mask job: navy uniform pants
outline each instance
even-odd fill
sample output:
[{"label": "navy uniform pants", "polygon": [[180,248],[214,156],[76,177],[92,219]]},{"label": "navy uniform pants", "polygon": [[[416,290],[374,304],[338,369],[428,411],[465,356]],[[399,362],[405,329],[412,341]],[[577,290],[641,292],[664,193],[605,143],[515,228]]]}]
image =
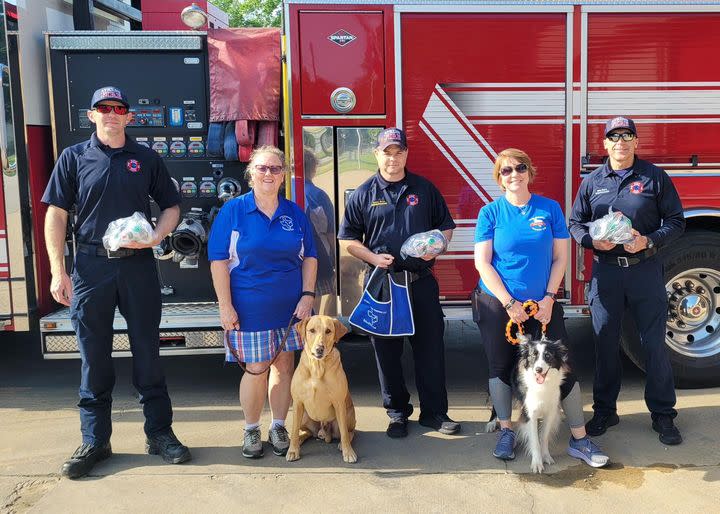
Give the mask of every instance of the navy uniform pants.
[{"label": "navy uniform pants", "polygon": [[110,440],[112,391],[115,383],[115,373],[111,356],[113,339],[113,322],[116,306],[126,320],[133,361],[133,383],[138,392],[146,422],[144,427],[146,435],[154,435],[169,431],[172,421],[172,409],[159,359],[159,325],[161,314],[161,302],[159,282],[152,252],[148,249],[130,257],[111,259],[86,253],[86,247],[77,253],[75,267],[72,275],[73,295],[71,306],[71,319],[76,333],[82,364],[79,405],[83,443],[104,444]]},{"label": "navy uniform pants", "polygon": [[655,256],[629,267],[622,267],[600,262],[593,262],[592,278],[589,297],[595,343],[596,365],[593,391],[594,401],[593,410],[599,414],[611,414],[616,412],[616,404],[621,385],[622,367],[620,348],[621,325],[624,313],[628,310],[635,320],[644,352],[646,373],[645,401],[652,415],[665,414],[675,417],[677,413],[674,408],[676,399],[673,375],[665,341],[667,310],[667,298],[665,289],[662,262]]},{"label": "navy uniform pants", "polygon": [[[444,330],[444,316],[439,301],[439,286],[433,274],[428,274],[411,283],[411,297],[415,328],[415,335],[408,338],[413,350],[416,385],[420,402],[421,415],[428,416],[447,413],[448,405],[445,377]],[[410,396],[405,383],[401,361],[404,344],[404,338],[378,338],[370,336],[375,352],[384,407],[391,419],[406,418],[412,414],[413,408],[409,402]]]}]

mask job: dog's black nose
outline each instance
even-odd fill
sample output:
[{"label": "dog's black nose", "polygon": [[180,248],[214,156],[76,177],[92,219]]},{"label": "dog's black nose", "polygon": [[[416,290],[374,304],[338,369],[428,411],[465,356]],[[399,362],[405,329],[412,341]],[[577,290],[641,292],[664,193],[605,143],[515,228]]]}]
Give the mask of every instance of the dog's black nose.
[{"label": "dog's black nose", "polygon": [[543,372],[543,368],[539,367],[536,367],[535,370],[536,373],[541,373]]}]

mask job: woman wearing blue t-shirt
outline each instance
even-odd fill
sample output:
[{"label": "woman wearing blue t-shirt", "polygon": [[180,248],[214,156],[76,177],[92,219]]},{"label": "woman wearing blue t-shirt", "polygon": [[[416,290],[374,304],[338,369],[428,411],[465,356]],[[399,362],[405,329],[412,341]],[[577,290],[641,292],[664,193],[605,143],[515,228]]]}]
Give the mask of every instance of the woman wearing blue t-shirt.
[{"label": "woman wearing blue t-shirt", "polygon": [[[510,460],[514,458],[515,435],[511,421],[512,399],[510,382],[511,372],[517,361],[517,347],[506,342],[505,327],[509,319],[517,323],[527,322],[528,333],[539,328],[538,323],[547,324],[547,337],[567,341],[562,306],[555,302],[555,294],[564,276],[569,248],[569,235],[562,210],[556,201],[530,193],[529,185],[533,180],[536,172],[528,155],[519,149],[506,149],[499,154],[494,165],[494,178],[506,194],[480,209],[475,234],[475,264],[480,274],[477,319],[489,363],[489,390],[501,429],[493,455],[499,459]],[[586,435],[579,386],[573,374],[569,372],[561,388],[562,405],[572,433],[567,453],[594,467],[605,466],[609,458]],[[530,320],[521,305],[527,300],[537,300],[539,308],[534,320]]]},{"label": "woman wearing blue t-shirt", "polygon": [[267,395],[273,417],[268,438],[275,455],[285,455],[289,444],[288,434],[284,426],[291,400],[290,387],[294,365],[294,351],[302,348],[302,343],[295,329],[291,327],[284,350],[269,367],[276,354],[292,317],[302,319],[311,315],[316,280],[317,260],[312,228],[301,208],[278,194],[286,176],[284,154],[277,147],[263,146],[253,152],[246,173],[251,191],[227,202],[214,220],[208,243],[208,251],[213,282],[218,300],[222,327],[228,331],[226,361],[233,362],[239,359],[245,363],[248,370],[262,375],[243,374],[240,384],[239,395],[246,423],[242,454],[249,458],[260,458],[263,452],[259,422]]}]

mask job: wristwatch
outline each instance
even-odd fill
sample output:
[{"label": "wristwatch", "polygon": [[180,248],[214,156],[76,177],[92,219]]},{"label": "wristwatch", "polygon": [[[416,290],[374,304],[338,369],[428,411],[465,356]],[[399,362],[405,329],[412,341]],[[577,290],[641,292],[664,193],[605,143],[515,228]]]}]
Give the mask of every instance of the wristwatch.
[{"label": "wristwatch", "polygon": [[653,248],[655,245],[654,241],[648,236],[644,236],[646,237],[647,244],[646,242],[646,248],[649,249]]},{"label": "wristwatch", "polygon": [[513,298],[512,297],[508,303],[504,305],[505,310],[509,310],[516,302],[517,301]]},{"label": "wristwatch", "polygon": [[550,292],[551,291],[546,291],[544,295],[545,297],[549,297],[554,300],[556,299],[556,293]]}]

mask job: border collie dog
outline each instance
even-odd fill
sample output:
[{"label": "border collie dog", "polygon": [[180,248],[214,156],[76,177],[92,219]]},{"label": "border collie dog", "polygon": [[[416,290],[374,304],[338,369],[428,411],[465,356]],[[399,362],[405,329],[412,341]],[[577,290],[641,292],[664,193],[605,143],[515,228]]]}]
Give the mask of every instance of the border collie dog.
[{"label": "border collie dog", "polygon": [[[560,340],[555,341],[547,339],[531,340],[527,335],[519,335],[519,358],[512,376],[514,394],[521,405],[521,423],[518,429],[518,435],[531,459],[531,472],[540,473],[544,470],[545,464],[552,465],[554,461],[549,452],[549,440],[556,435],[561,418],[560,409],[560,387],[568,370],[568,350]],[[497,428],[496,414],[493,407],[491,418],[486,431],[491,432]]]},{"label": "border collie dog", "polygon": [[531,459],[531,472],[540,473],[544,470],[544,464],[555,464],[549,452],[550,438],[555,436],[561,419],[560,408],[560,387],[564,380],[567,370],[568,350],[560,340],[554,341],[546,339],[534,340],[525,337],[520,340],[520,353],[514,378],[515,392],[522,405],[521,424],[518,431],[518,435]]}]

